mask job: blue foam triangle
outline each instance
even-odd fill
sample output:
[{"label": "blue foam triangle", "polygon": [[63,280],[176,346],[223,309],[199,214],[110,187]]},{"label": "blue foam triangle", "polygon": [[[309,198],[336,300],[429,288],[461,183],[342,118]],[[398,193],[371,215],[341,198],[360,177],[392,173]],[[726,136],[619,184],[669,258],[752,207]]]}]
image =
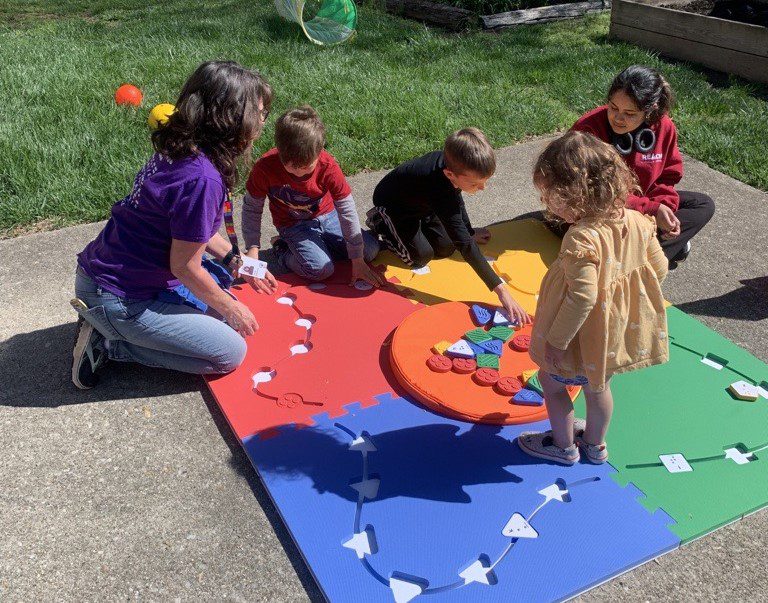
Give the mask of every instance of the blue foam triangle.
[{"label": "blue foam triangle", "polygon": [[479,346],[487,353],[496,354],[494,355],[500,356],[502,355],[503,347],[503,342],[496,339],[480,343]]}]

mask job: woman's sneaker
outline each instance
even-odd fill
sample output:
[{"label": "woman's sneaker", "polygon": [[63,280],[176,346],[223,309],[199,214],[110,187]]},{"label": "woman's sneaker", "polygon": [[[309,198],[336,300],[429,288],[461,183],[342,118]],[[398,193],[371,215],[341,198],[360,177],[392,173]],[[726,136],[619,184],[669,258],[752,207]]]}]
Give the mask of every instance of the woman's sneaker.
[{"label": "woman's sneaker", "polygon": [[583,439],[583,431],[581,435],[576,437],[575,442],[579,449],[583,452],[591,464],[602,464],[606,462],[609,455],[605,444],[595,445],[586,443]]},{"label": "woman's sneaker", "polygon": [[518,445],[522,451],[531,456],[570,466],[576,464],[580,459],[579,448],[574,444],[566,448],[561,448],[555,445],[551,432],[522,432],[517,439]]},{"label": "woman's sneaker", "polygon": [[[104,344],[104,338],[83,316],[79,314],[73,351],[72,380],[75,386],[84,390],[93,388],[98,382],[97,371],[107,362],[108,358]],[[72,304],[79,313],[82,309],[81,304],[87,311],[87,306],[80,300],[72,300]]]}]

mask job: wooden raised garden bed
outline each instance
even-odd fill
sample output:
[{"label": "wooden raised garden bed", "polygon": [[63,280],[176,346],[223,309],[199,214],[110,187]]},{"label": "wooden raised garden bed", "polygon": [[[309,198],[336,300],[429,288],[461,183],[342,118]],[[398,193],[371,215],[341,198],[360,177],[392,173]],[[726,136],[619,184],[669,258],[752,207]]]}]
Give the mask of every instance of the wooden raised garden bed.
[{"label": "wooden raised garden bed", "polygon": [[661,4],[684,4],[673,0],[613,0],[611,16],[610,36],[656,51],[673,58],[699,63],[711,68],[759,82],[768,83],[768,28],[667,8],[661,8]]}]

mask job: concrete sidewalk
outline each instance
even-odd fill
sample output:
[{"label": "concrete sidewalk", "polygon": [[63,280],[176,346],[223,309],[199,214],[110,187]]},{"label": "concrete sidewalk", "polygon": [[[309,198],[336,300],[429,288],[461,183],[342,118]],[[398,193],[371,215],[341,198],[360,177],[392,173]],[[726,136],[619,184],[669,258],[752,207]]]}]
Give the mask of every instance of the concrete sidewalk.
[{"label": "concrete sidewalk", "polygon": [[[75,315],[67,303],[72,295],[75,254],[100,231],[101,223],[0,241],[0,501],[0,600],[183,600],[286,601],[322,598],[256,476],[200,378],[128,365],[110,367],[98,389],[77,392],[68,380]],[[716,217],[695,241],[690,260],[669,276],[664,292],[672,302],[765,361],[768,357],[768,228],[768,195],[688,159],[682,188],[710,193],[717,203]],[[768,513],[757,513],[584,595],[586,601],[641,600],[765,600],[768,584],[763,557],[768,545]],[[468,212],[477,226],[503,220],[538,209],[537,196],[529,180],[532,164],[547,137],[500,150],[498,173],[486,192],[468,199]],[[369,207],[373,188],[384,173],[362,173],[350,179],[361,214]],[[577,542],[568,554],[601,555],[603,551],[581,551]]]}]

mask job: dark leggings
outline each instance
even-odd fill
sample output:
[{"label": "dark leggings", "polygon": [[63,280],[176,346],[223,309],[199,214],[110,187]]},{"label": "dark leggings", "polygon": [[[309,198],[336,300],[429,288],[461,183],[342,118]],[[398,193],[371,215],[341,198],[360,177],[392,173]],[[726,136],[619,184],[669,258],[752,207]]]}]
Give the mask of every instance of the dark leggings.
[{"label": "dark leggings", "polygon": [[450,256],[457,250],[437,215],[432,215],[419,221],[418,227],[414,229],[412,226],[395,224],[398,234],[409,253],[412,265],[416,268],[426,266],[433,258],[444,258]]},{"label": "dark leggings", "polygon": [[681,232],[679,236],[671,240],[659,239],[663,250],[668,259],[672,259],[683,250],[687,242],[691,240],[710,220],[713,216],[715,209],[714,201],[706,194],[688,191],[679,191],[680,203],[678,209],[675,213],[681,224]]},{"label": "dark leggings", "polygon": [[[681,232],[679,236],[670,240],[664,240],[659,232],[659,241],[666,256],[670,260],[679,254],[690,240],[708,223],[714,214],[715,208],[713,200],[706,194],[688,191],[678,191],[680,202],[678,209],[675,213],[681,224]],[[548,227],[561,238],[568,229],[569,225],[560,223],[553,224],[547,223]]]}]

